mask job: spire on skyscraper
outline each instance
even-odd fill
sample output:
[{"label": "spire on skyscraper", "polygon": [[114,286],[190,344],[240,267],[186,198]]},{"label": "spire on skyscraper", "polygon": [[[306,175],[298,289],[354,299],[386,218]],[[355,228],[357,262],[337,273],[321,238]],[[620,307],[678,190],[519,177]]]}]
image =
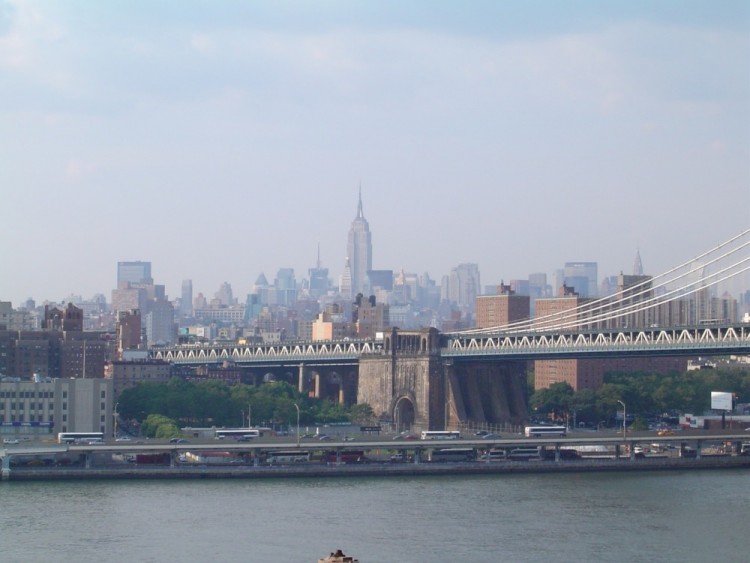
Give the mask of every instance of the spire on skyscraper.
[{"label": "spire on skyscraper", "polygon": [[636,276],[642,276],[643,274],[643,268],[641,259],[639,251],[639,249],[637,249],[637,251],[634,263],[633,271],[633,275]]},{"label": "spire on skyscraper", "polygon": [[363,219],[364,217],[363,213],[362,198],[361,182],[360,181],[359,188],[359,197],[357,214],[357,218],[359,219]]}]

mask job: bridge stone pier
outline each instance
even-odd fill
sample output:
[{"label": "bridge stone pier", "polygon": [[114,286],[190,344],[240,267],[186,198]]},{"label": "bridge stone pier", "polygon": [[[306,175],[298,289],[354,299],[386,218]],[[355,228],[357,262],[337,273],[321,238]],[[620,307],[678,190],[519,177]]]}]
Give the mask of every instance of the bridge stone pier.
[{"label": "bridge stone pier", "polygon": [[356,401],[357,379],[357,371],[355,366],[344,366],[310,367],[300,364],[298,369],[297,384],[299,392],[315,398],[327,399],[347,406],[352,404]]},{"label": "bridge stone pier", "polygon": [[268,366],[261,368],[247,371],[242,378],[243,383],[257,387],[265,383],[277,381],[283,381],[295,386],[300,393],[316,398],[326,399],[349,406],[356,401],[357,377],[356,365],[309,366],[304,363],[294,365]]},{"label": "bridge stone pier", "polygon": [[484,423],[493,424],[510,423],[516,425],[523,424],[527,418],[526,375],[526,361],[505,361],[471,362],[463,363],[446,361],[444,365],[447,384],[446,415],[447,419],[445,423],[447,428],[456,428],[461,423]]},{"label": "bridge stone pier", "polygon": [[380,420],[392,422],[398,431],[415,428],[438,430],[457,427],[467,423],[522,423],[527,417],[525,390],[525,362],[500,360],[464,362],[456,359],[442,358],[440,352],[440,334],[435,328],[416,331],[402,331],[394,329],[384,337],[382,354],[362,355],[359,361],[358,403],[368,403]]}]

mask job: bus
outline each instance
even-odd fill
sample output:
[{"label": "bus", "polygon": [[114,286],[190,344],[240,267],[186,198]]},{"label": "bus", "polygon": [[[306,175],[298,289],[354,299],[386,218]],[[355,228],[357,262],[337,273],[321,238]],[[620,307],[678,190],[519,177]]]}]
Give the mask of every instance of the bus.
[{"label": "bus", "polygon": [[525,437],[529,438],[534,437],[556,436],[565,437],[567,434],[567,428],[564,426],[527,426],[525,429]]},{"label": "bus", "polygon": [[443,448],[441,449],[435,449],[429,452],[428,456],[429,462],[467,462],[476,460],[476,451],[472,448]]},{"label": "bus", "polygon": [[216,429],[214,439],[220,439],[231,438],[240,441],[248,441],[252,439],[260,437],[262,435],[260,430],[251,428],[240,429],[234,428],[236,429]]},{"label": "bus", "polygon": [[329,450],[324,452],[321,460],[325,463],[337,463],[337,457],[339,462],[343,464],[361,463],[366,461],[365,452],[362,450],[340,450],[337,455],[337,450]]},{"label": "bus", "polygon": [[59,444],[94,444],[103,443],[104,435],[102,432],[59,432],[57,440]]},{"label": "bus", "polygon": [[274,450],[266,453],[266,460],[269,465],[278,465],[302,463],[309,462],[310,458],[310,454],[308,451],[298,450]]},{"label": "bus", "polygon": [[460,439],[460,432],[456,431],[421,431],[421,440],[449,439]]},{"label": "bus", "polygon": [[520,447],[518,448],[514,448],[509,451],[506,458],[510,460],[520,461],[541,460],[543,455],[543,448],[539,447]]}]

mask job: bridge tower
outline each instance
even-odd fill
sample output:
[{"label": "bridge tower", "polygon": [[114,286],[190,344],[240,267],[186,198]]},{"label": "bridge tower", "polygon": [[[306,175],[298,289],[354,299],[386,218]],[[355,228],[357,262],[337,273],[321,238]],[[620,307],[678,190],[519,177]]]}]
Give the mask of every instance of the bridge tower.
[{"label": "bridge tower", "polygon": [[368,403],[380,420],[393,423],[399,432],[414,428],[435,430],[459,428],[462,423],[493,424],[504,423],[521,424],[527,417],[525,386],[526,362],[490,361],[462,362],[440,356],[440,334],[435,328],[415,331],[393,330],[384,337],[383,354],[362,355],[359,365],[358,403]]},{"label": "bridge tower", "polygon": [[383,354],[364,355],[360,358],[357,403],[369,403],[376,415],[383,421],[390,421],[401,431],[417,427],[425,429],[442,427],[445,398],[445,382],[439,350],[439,332],[435,329],[426,329],[415,331],[401,331],[395,328],[384,336]]}]

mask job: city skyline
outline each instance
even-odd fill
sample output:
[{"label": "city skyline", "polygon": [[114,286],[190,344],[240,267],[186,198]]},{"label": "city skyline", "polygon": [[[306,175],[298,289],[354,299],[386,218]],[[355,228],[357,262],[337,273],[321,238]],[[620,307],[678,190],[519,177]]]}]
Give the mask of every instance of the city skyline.
[{"label": "city skyline", "polygon": [[564,262],[597,262],[600,277],[630,270],[639,251],[647,273],[660,273],[747,229],[750,204],[750,75],[750,6],[745,2],[701,2],[555,3],[476,2],[466,6],[443,2],[352,4],[344,2],[218,4],[153,2],[149,6],[0,0],[0,193],[8,204],[0,229],[0,299],[15,303],[110,293],[116,261],[141,260],[154,264],[154,278],[173,300],[180,295],[182,279],[191,279],[196,292],[214,292],[226,280],[243,299],[261,272],[268,276],[291,266],[300,279],[315,264],[337,283],[347,256],[346,235],[360,183],[372,236],[372,268],[429,274],[437,282],[460,263],[478,264],[483,287],[563,267]]}]

